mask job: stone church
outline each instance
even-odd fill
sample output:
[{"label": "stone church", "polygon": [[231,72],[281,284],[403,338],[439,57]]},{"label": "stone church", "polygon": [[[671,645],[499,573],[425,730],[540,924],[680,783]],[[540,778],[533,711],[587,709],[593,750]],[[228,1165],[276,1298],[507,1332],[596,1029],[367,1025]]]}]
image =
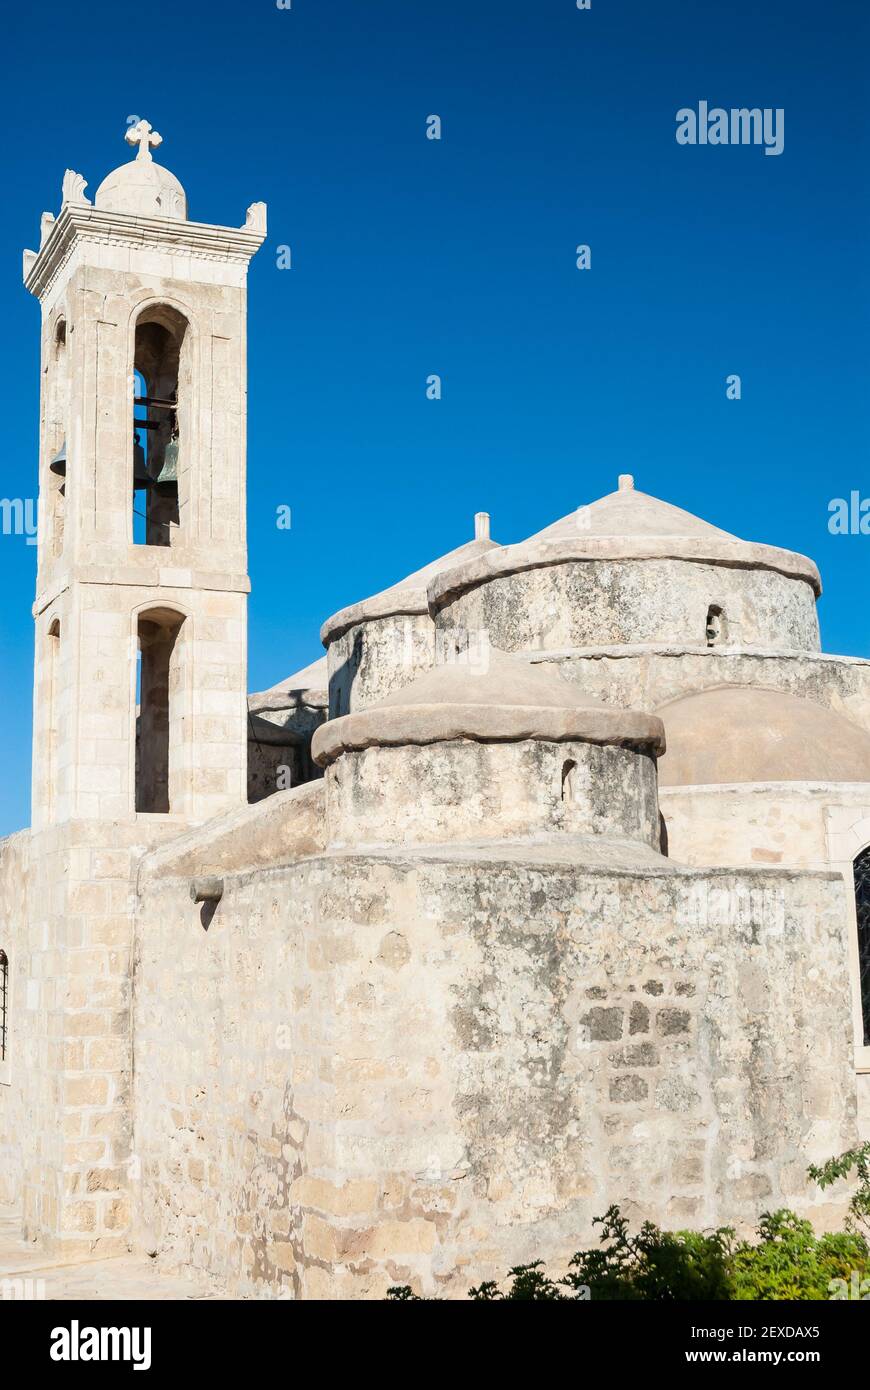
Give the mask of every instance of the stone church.
[{"label": "stone church", "polygon": [[26,1238],[72,1260],[138,1250],[238,1297],[377,1298],[394,1282],[448,1297],[535,1257],[557,1265],[593,1236],[592,1219],[612,1204],[670,1227],[750,1226],[764,1210],[787,1204],[825,1227],[843,1219],[844,1198],[808,1184],[806,1167],[870,1135],[870,662],[820,652],[817,567],[803,555],[739,539],[619,479],[618,488],[518,544],[496,544],[481,512],[472,538],[388,589],[330,616],[320,632],[327,656],[265,693],[246,693],[246,266],[266,236],[266,206],[254,202],[241,227],[190,221],[183,185],[151,155],[161,137],[144,121],[126,134],[136,153],[87,197],[84,177],[67,171],[59,214],[43,213],[38,251],[24,252],[24,283],[42,307],[32,826],[0,843],[0,1199],[18,1205]]}]

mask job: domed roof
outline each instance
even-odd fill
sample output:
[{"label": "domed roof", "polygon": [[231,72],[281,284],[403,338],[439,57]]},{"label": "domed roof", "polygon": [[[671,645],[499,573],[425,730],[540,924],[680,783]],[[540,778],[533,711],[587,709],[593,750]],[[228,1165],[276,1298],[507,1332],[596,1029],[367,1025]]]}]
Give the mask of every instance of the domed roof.
[{"label": "domed roof", "polygon": [[685,510],[635,489],[632,475],[620,475],[617,490],[562,518],[529,538],[529,542],[558,540],[563,538],[590,537],[624,538],[629,537],[673,537],[693,539],[714,537],[725,541],[738,541],[737,537],[708,523]]},{"label": "domed roof", "polygon": [[618,490],[574,511],[517,545],[501,547],[497,553],[474,560],[437,575],[429,585],[429,600],[436,607],[459,594],[494,577],[579,560],[639,560],[669,558],[737,568],[773,570],[810,583],[816,595],[821,594],[821,580],[815,564],[804,556],[776,547],[745,541],[667,502],[635,490],[631,475],[620,475]]},{"label": "domed roof", "polygon": [[94,201],[96,209],[135,215],[185,220],[187,216],[187,202],[184,188],[173,173],[153,161],[150,148],[162,143],[162,137],[143,120],[126,132],[127,143],[139,145],[138,153],[134,159],[112,171],[102,182],[96,192]]},{"label": "domed roof", "polygon": [[870,782],[870,734],[843,715],[783,692],[763,688],[720,687],[679,698],[658,711],[666,730],[668,751],[659,764],[659,784],[666,787],[776,781],[817,782]]},{"label": "domed roof", "polygon": [[428,612],[427,586],[434,577],[443,572],[501,547],[489,538],[489,516],[485,513],[478,513],[475,518],[475,538],[441,556],[378,594],[340,610],[326,620],[321,629],[321,640],[326,647],[350,628],[360,623],[399,614],[424,614]]},{"label": "domed roof", "polygon": [[311,750],[316,761],[325,767],[346,750],[388,745],[425,744],[463,739],[487,742],[510,742],[537,739],[551,741],[571,740],[642,748],[659,753],[665,748],[662,722],[655,716],[607,705],[589,696],[551,670],[489,648],[478,662],[461,661],[438,665],[364,711],[326,722],[316,731]]}]

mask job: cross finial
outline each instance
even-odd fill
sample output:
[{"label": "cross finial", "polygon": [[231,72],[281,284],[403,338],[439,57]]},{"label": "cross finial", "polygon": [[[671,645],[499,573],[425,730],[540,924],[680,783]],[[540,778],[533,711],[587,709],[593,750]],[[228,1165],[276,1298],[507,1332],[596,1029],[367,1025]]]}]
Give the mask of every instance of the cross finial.
[{"label": "cross finial", "polygon": [[138,145],[139,147],[136,158],[150,161],[152,157],[149,147],[155,147],[162,143],[162,137],[158,132],[154,131],[150,123],[142,118],[136,125],[128,128],[125,134],[126,141],[131,145]]}]

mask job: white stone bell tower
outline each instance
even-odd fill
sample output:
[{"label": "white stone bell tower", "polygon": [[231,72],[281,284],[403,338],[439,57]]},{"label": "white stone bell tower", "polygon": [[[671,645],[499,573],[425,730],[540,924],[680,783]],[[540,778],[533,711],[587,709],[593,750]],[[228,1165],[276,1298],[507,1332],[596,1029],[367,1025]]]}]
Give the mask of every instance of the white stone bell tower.
[{"label": "white stone bell tower", "polygon": [[40,251],[24,253],[24,284],[41,301],[42,329],[38,563],[35,648],[32,860],[43,890],[31,892],[31,1005],[43,1021],[45,1047],[36,1046],[31,1155],[25,1162],[25,1220],[31,1233],[94,1247],[123,1236],[129,1217],[129,1043],[126,1014],[129,1005],[131,868],[143,849],[246,800],[246,606],[248,587],[245,529],[246,283],[248,263],[266,236],[266,205],[253,203],[241,228],[188,221],[185,189],[150,153],[162,138],[142,120],[125,135],[137,154],[105,179],[90,202],[82,175],[66,171],[60,214],[42,214]]},{"label": "white stone bell tower", "polygon": [[33,811],[34,828],[74,818],[125,819],[138,812],[200,820],[246,798],[246,717],[245,354],[247,265],[265,236],[265,206],[254,204],[242,229],[187,221],[185,192],[174,175],[154,162],[150,150],[162,139],[145,121],[126,133],[138,154],[103,180],[91,205],[81,176],[66,172],[60,216],[43,215],[41,250],[25,253],[25,283],[42,305],[42,367]]}]

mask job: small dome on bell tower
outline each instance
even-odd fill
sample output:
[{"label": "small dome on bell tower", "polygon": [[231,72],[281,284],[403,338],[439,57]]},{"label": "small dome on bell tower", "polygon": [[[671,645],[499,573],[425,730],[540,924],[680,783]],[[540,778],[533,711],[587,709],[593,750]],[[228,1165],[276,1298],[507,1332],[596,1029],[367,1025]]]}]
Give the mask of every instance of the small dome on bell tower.
[{"label": "small dome on bell tower", "polygon": [[174,174],[153,160],[151,149],[162,143],[162,138],[146,120],[140,120],[138,124],[128,129],[125,136],[129,144],[139,146],[135,158],[108,174],[97,190],[95,197],[95,208],[105,211],[187,220],[187,204],[185,190]]}]

